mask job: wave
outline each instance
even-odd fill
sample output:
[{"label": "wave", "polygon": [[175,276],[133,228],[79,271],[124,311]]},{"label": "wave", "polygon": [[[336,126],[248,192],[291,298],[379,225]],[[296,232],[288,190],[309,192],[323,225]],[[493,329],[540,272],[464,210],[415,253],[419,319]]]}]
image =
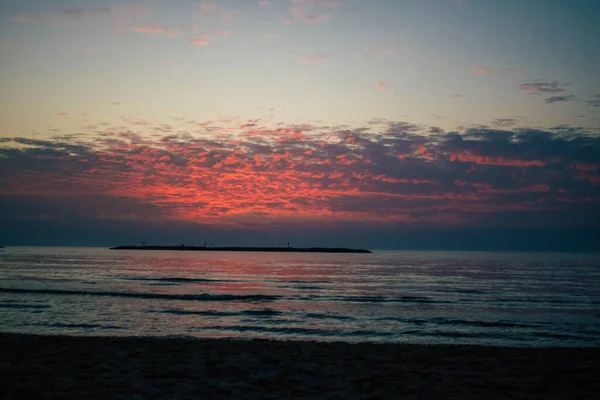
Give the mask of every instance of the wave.
[{"label": "wave", "polygon": [[367,330],[346,331],[342,330],[330,330],[314,328],[288,327],[258,326],[250,325],[241,325],[237,326],[204,326],[198,329],[203,330],[216,330],[242,332],[255,332],[287,334],[297,334],[309,336],[347,337],[382,337],[397,336],[397,333],[393,332],[387,332]]},{"label": "wave", "polygon": [[333,315],[327,314],[313,313],[303,315],[307,318],[318,319],[324,319],[345,320],[352,320],[356,318],[350,317],[351,316]]},{"label": "wave", "polygon": [[273,316],[282,314],[282,312],[276,310],[270,309],[264,309],[260,310],[248,310],[241,312],[242,315],[255,316]]},{"label": "wave", "polygon": [[171,309],[166,310],[154,311],[155,312],[178,315],[190,315],[213,316],[219,317],[238,316],[273,316],[282,314],[282,312],[275,310],[271,309],[255,310],[248,310],[237,312],[218,311],[212,310],[193,310]]},{"label": "wave", "polygon": [[194,315],[214,317],[218,317],[237,316],[241,314],[237,312],[216,311],[210,310],[197,310],[199,311],[191,310],[169,309],[165,310],[154,310],[148,312],[159,313],[169,314],[176,315]]},{"label": "wave", "polygon": [[575,335],[559,333],[541,332],[535,332],[530,335],[536,337],[543,338],[567,340],[584,341],[589,341],[594,342],[599,339],[596,337],[592,337]]},{"label": "wave", "polygon": [[328,288],[316,286],[309,286],[289,285],[281,285],[280,288],[286,288],[300,290],[325,290]]},{"label": "wave", "polygon": [[120,280],[141,281],[161,282],[178,283],[196,283],[219,282],[243,282],[238,280],[219,279],[201,278],[196,278],[174,277],[132,277],[127,276],[123,277],[116,277]]},{"label": "wave", "polygon": [[444,325],[467,326],[471,326],[493,328],[537,328],[541,325],[519,323],[506,321],[493,321],[471,320],[436,318],[426,319],[411,318],[393,317],[385,317],[377,319],[379,320],[393,321],[418,325],[432,324],[433,325]]},{"label": "wave", "polygon": [[255,295],[207,294],[166,294],[135,292],[112,292],[90,291],[63,290],[57,289],[28,289],[0,288],[0,293],[22,293],[37,294],[60,295],[90,296],[105,297],[118,297],[131,298],[154,299],[174,300],[197,301],[273,301],[279,299],[281,296],[265,295]]},{"label": "wave", "polygon": [[51,308],[51,305],[46,305],[26,304],[0,304],[0,308],[4,308],[25,309],[40,309]]},{"label": "wave", "polygon": [[284,282],[290,283],[305,284],[326,284],[333,283],[332,281],[328,280],[283,280],[285,281],[277,280],[273,280],[270,282],[275,282],[279,283]]},{"label": "wave", "polygon": [[415,331],[402,332],[402,333],[420,337],[438,337],[461,338],[472,338],[474,339],[489,338],[506,339],[506,335],[501,334],[497,333],[487,333],[483,334],[479,332],[468,332],[446,331],[421,331],[423,332]]},{"label": "wave", "polygon": [[502,321],[485,321],[475,320],[477,321],[469,320],[443,320],[437,321],[433,320],[432,322],[439,324],[446,325],[452,325],[471,326],[484,327],[495,328],[493,327],[502,328],[536,328],[540,325],[529,324],[525,324]]},{"label": "wave", "polygon": [[399,302],[404,303],[452,303],[452,301],[446,300],[439,300],[423,296],[399,296],[395,297],[391,296],[339,296],[335,297],[331,296],[309,296],[301,299],[317,301],[334,301],[355,302],[378,303],[395,303]]},{"label": "wave", "polygon": [[471,294],[486,294],[495,293],[493,292],[480,290],[472,289],[437,289],[436,292],[446,293],[450,293]]},{"label": "wave", "polygon": [[72,328],[95,329],[110,329],[119,330],[124,328],[122,327],[111,325],[89,324],[78,324],[58,323],[54,323],[48,324],[42,323],[38,323],[34,325],[38,325],[59,328]]}]

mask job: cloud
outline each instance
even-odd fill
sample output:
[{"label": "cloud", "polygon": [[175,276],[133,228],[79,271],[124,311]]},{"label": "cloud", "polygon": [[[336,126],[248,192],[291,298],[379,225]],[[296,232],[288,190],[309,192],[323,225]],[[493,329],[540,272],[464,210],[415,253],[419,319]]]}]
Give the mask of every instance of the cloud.
[{"label": "cloud", "polygon": [[151,9],[148,7],[135,4],[117,4],[98,7],[74,7],[66,8],[53,12],[38,13],[32,14],[11,15],[8,19],[13,22],[49,22],[86,21],[104,18],[111,18],[128,20],[141,18],[150,13]]},{"label": "cloud", "polygon": [[111,7],[107,6],[96,8],[85,8],[81,7],[64,9],[65,10],[60,11],[61,14],[75,19],[82,19],[93,18],[99,15],[109,15],[112,11]]},{"label": "cloud", "polygon": [[141,25],[133,27],[129,31],[140,33],[149,34],[162,35],[173,38],[179,36],[180,32],[180,29],[166,26],[162,25]]},{"label": "cloud", "polygon": [[381,56],[391,56],[395,54],[395,51],[391,49],[383,48],[385,49],[380,49],[376,51],[375,52],[376,55]]},{"label": "cloud", "polygon": [[556,81],[551,82],[545,81],[547,82],[539,82],[525,83],[518,86],[518,88],[526,92],[531,95],[536,95],[548,93],[553,93],[564,92],[565,90],[560,87],[560,83]]},{"label": "cloud", "polygon": [[199,38],[201,39],[190,39],[190,43],[194,44],[195,45],[210,45],[210,41],[206,40],[207,39],[203,39]]},{"label": "cloud", "polygon": [[270,2],[265,0],[262,0],[257,3],[259,7],[268,7],[270,6]]},{"label": "cloud", "polygon": [[505,127],[510,127],[515,125],[517,121],[513,118],[502,118],[498,119],[493,120],[493,124],[498,126]]},{"label": "cloud", "polygon": [[311,64],[320,63],[324,61],[329,58],[330,58],[330,54],[317,54],[317,55],[307,58],[302,59],[301,63],[307,64]]},{"label": "cloud", "polygon": [[331,19],[331,16],[327,15],[317,15],[309,13],[305,8],[301,7],[290,7],[290,12],[296,20],[313,23],[317,23],[324,22]]},{"label": "cloud", "polygon": [[341,2],[334,0],[294,0],[292,7],[288,8],[295,20],[313,23],[318,23],[327,21],[331,19],[331,16],[319,13],[321,9],[326,9],[337,8],[341,6]]},{"label": "cloud", "polygon": [[377,87],[383,89],[388,89],[388,84],[384,81],[378,81],[377,83]]},{"label": "cloud", "polygon": [[586,101],[586,103],[588,106],[595,107],[600,107],[600,95],[593,96],[593,99],[591,100]]},{"label": "cloud", "polygon": [[[558,126],[548,130],[539,130],[522,127],[510,129],[471,128],[462,134],[444,131],[440,128],[400,121],[378,120],[368,126],[325,127],[291,124],[269,127],[256,120],[229,119],[221,122],[180,121],[182,126],[163,126],[131,119],[130,130],[99,131],[80,136],[66,136],[45,140],[18,137],[7,138],[0,143],[0,170],[5,171],[0,188],[0,200],[13,199],[11,204],[19,204],[18,199],[41,202],[53,208],[43,212],[45,218],[55,218],[74,213],[82,218],[139,220],[153,214],[156,219],[238,227],[307,224],[318,226],[354,223],[376,226],[399,224],[410,226],[544,226],[563,218],[563,225],[600,226],[600,138],[582,127]],[[0,208],[0,220],[36,217],[33,209]],[[135,214],[131,205],[137,204],[146,211]],[[105,200],[87,204],[92,197]],[[66,198],[74,199],[68,204],[63,203]]]},{"label": "cloud", "polygon": [[9,47],[13,45],[13,42],[9,41],[0,41],[0,48],[5,47]]},{"label": "cloud", "polygon": [[488,66],[482,65],[473,65],[470,67],[470,71],[475,74],[482,75],[490,75],[492,72],[492,68]]},{"label": "cloud", "polygon": [[552,104],[558,102],[565,102],[573,100],[576,97],[573,95],[570,95],[566,96],[553,96],[546,99],[545,100],[546,103],[548,104]]},{"label": "cloud", "polygon": [[204,12],[209,12],[213,10],[215,6],[215,4],[210,2],[203,2],[202,4],[201,2],[201,7]]},{"label": "cloud", "polygon": [[336,8],[340,7],[342,4],[342,2],[338,0],[293,0],[293,4],[295,4],[308,7],[317,7],[322,6],[320,7]]}]

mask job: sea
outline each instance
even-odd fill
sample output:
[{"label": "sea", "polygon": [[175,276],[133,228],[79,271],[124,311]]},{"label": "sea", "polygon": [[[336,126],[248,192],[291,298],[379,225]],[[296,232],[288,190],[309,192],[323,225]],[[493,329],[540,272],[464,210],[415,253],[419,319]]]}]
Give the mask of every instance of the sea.
[{"label": "sea", "polygon": [[0,254],[0,332],[86,336],[137,336],[291,340],[439,344],[466,344],[520,347],[573,347],[600,346],[600,258],[599,254],[485,252],[375,251],[371,254],[276,253],[114,250],[105,248],[58,247],[7,247]]}]

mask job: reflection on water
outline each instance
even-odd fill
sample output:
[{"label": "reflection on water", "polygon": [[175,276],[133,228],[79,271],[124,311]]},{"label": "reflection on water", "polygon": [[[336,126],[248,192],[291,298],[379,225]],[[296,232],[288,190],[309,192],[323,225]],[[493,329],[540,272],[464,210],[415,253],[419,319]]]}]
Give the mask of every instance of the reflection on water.
[{"label": "reflection on water", "polygon": [[348,254],[126,251],[113,251],[95,248],[10,248],[0,255],[0,318],[2,331],[106,335],[181,335],[202,337],[273,338],[310,340],[379,341],[397,341],[427,343],[468,343],[534,346],[545,345],[600,345],[600,260],[594,255],[466,252],[376,252],[372,254]]}]

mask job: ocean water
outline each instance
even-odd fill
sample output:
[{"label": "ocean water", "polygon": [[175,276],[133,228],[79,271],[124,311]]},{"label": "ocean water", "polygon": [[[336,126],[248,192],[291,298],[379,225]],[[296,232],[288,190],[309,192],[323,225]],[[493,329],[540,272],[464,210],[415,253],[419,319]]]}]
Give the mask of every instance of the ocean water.
[{"label": "ocean water", "polygon": [[153,251],[113,251],[103,248],[41,248],[13,247],[0,252],[0,331],[11,332],[78,335],[184,337],[329,341],[358,341],[445,344],[469,344],[536,347],[541,346],[600,346],[600,256],[585,254],[463,252],[393,252],[377,251],[372,254],[331,254]]}]

